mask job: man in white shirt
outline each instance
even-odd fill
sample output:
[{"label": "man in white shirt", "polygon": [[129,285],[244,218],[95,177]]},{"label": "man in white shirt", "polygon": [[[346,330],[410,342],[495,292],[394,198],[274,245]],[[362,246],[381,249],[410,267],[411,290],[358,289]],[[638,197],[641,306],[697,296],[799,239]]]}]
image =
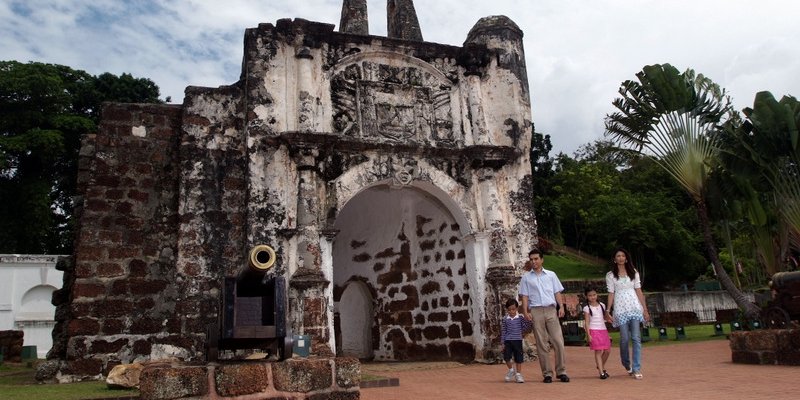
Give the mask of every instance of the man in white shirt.
[{"label": "man in white shirt", "polygon": [[519,292],[522,300],[522,311],[525,318],[533,322],[539,362],[544,377],[543,382],[552,383],[554,372],[550,352],[552,344],[555,355],[555,376],[562,382],[569,382],[569,378],[566,373],[563,336],[559,319],[563,317],[565,313],[563,290],[563,286],[555,273],[543,268],[543,253],[537,249],[533,249],[529,254],[528,264],[532,269],[522,275]]}]

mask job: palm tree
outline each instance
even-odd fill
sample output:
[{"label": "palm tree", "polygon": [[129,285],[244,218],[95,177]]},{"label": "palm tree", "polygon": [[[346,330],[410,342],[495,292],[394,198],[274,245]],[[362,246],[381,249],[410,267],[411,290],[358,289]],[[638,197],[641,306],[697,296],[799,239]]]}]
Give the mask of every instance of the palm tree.
[{"label": "palm tree", "polygon": [[792,96],[785,96],[778,102],[770,92],[761,92],[756,95],[753,107],[743,109],[746,120],[726,127],[726,134],[730,139],[721,159],[729,176],[736,177],[734,185],[740,194],[741,203],[751,227],[758,252],[769,274],[780,271],[790,247],[800,248],[800,144],[800,134],[798,130],[800,123],[800,103]]},{"label": "palm tree", "polygon": [[718,250],[713,238],[707,203],[705,199],[708,177],[718,158],[719,151],[720,125],[731,111],[730,99],[718,86],[701,74],[697,75],[691,70],[681,73],[669,64],[644,66],[637,76],[638,82],[630,80],[623,82],[619,91],[622,97],[614,100],[613,104],[619,111],[607,116],[605,121],[606,133],[622,145],[650,156],[675,179],[687,192],[692,200],[697,213],[707,253],[719,281],[748,318],[756,318],[760,311],[759,307],[751,302],[734,283],[720,263]]}]

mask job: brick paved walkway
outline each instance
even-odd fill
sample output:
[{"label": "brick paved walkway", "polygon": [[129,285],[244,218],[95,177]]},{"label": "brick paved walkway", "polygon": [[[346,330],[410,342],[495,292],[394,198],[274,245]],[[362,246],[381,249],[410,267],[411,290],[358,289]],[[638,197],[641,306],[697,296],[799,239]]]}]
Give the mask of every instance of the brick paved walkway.
[{"label": "brick paved walkway", "polygon": [[428,369],[423,368],[385,372],[379,374],[400,378],[400,387],[361,389],[362,400],[451,399],[467,400],[476,399],[539,399],[556,400],[645,399],[649,400],[666,399],[674,400],[691,399],[800,399],[800,366],[765,366],[732,364],[728,342],[723,340],[645,347],[643,358],[643,380],[639,381],[629,378],[619,363],[618,348],[612,348],[612,354],[607,366],[612,378],[600,380],[597,376],[592,355],[587,347],[567,347],[567,366],[571,383],[554,382],[550,384],[542,383],[538,362],[525,364],[525,375],[527,382],[523,384],[503,382],[503,375],[507,371],[504,365],[489,365],[475,364],[457,367],[452,363],[445,363],[442,368]]}]

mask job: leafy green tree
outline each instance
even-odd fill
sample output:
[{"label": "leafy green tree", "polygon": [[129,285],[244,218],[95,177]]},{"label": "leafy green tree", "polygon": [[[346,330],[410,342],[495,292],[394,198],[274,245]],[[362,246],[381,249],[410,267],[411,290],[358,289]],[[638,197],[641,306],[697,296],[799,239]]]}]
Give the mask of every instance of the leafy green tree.
[{"label": "leafy green tree", "polygon": [[554,161],[549,154],[552,149],[550,135],[533,131],[530,156],[533,179],[533,190],[537,224],[539,235],[558,242],[562,241],[562,234],[560,224],[560,210],[553,196],[552,189],[552,181],[554,174],[553,165]]},{"label": "leafy green tree", "polygon": [[151,80],[134,78],[127,73],[119,77],[107,73],[95,78],[84,71],[74,70],[66,66],[40,63],[21,63],[14,61],[1,61],[0,66],[0,253],[38,253],[63,254],[71,252],[73,235],[72,200],[76,193],[77,160],[82,136],[96,129],[101,103],[105,101],[158,102],[158,88]]},{"label": "leafy green tree", "polygon": [[696,217],[692,214],[689,200],[668,174],[650,159],[628,151],[622,151],[609,141],[597,141],[581,147],[573,158],[559,154],[556,171],[552,179],[556,202],[562,211],[566,245],[609,259],[615,248],[622,245],[633,252],[634,261],[643,274],[645,285],[650,288],[660,288],[691,280],[705,268],[706,262],[702,255],[702,242],[697,233]]},{"label": "leafy green tree", "polygon": [[591,216],[595,199],[599,196],[609,194],[618,186],[618,173],[612,164],[585,159],[575,159],[563,154],[558,154],[556,172],[552,180],[552,190],[556,197],[555,202],[560,212],[560,220],[565,244],[574,247],[580,251],[592,251],[584,247],[590,240],[592,234],[587,224]]},{"label": "leafy green tree", "polygon": [[746,298],[721,265],[713,235],[706,197],[708,175],[719,158],[719,136],[720,126],[731,110],[730,100],[720,88],[709,79],[690,70],[681,73],[669,64],[645,66],[637,75],[638,82],[629,80],[622,83],[619,93],[622,97],[615,99],[613,105],[620,110],[606,117],[606,134],[635,150],[651,156],[661,166],[684,188],[691,198],[698,216],[707,254],[722,285],[748,317],[756,317],[761,310]]},{"label": "leafy green tree", "polygon": [[[625,159],[617,161],[628,166],[619,170],[619,187],[609,195],[601,196],[594,201],[595,217],[589,221],[590,229],[598,239],[598,244],[589,246],[607,255],[620,245],[631,251],[648,287],[666,287],[692,280],[703,271],[707,263],[702,254],[702,239],[697,233],[697,219],[685,194],[664,170],[649,158],[623,153]],[[607,146],[608,151],[613,150],[613,146]]]}]

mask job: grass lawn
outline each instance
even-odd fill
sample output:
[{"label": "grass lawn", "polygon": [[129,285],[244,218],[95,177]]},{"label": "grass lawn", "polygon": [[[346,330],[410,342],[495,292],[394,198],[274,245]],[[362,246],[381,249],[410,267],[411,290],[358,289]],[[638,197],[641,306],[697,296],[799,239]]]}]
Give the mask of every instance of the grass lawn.
[{"label": "grass lawn", "polygon": [[362,373],[361,380],[362,382],[373,381],[377,380],[388,379],[386,376],[383,376],[366,373]]},{"label": "grass lawn", "polygon": [[544,258],[544,268],[554,271],[562,281],[567,280],[602,279],[606,276],[607,269],[605,265],[599,265],[591,264],[581,261],[576,260],[567,256],[553,255],[546,255]]},{"label": "grass lawn", "polygon": [[[643,343],[643,346],[656,346],[673,344],[697,342],[711,340],[725,340],[730,332],[728,326],[723,326],[724,335],[714,336],[714,327],[712,323],[707,325],[696,325],[684,327],[686,339],[680,340],[676,340],[676,333],[674,327],[666,327],[668,338],[664,340],[659,340],[659,335],[658,328],[653,327],[649,328],[651,341]],[[614,347],[618,347],[620,342],[619,337],[619,332],[610,332],[612,342]]]},{"label": "grass lawn", "polygon": [[99,398],[126,397],[138,396],[139,392],[135,390],[116,390],[108,389],[104,381],[96,381],[67,384],[39,384],[34,380],[35,368],[24,365],[6,363],[0,366],[0,399],[7,400],[73,400]]}]

